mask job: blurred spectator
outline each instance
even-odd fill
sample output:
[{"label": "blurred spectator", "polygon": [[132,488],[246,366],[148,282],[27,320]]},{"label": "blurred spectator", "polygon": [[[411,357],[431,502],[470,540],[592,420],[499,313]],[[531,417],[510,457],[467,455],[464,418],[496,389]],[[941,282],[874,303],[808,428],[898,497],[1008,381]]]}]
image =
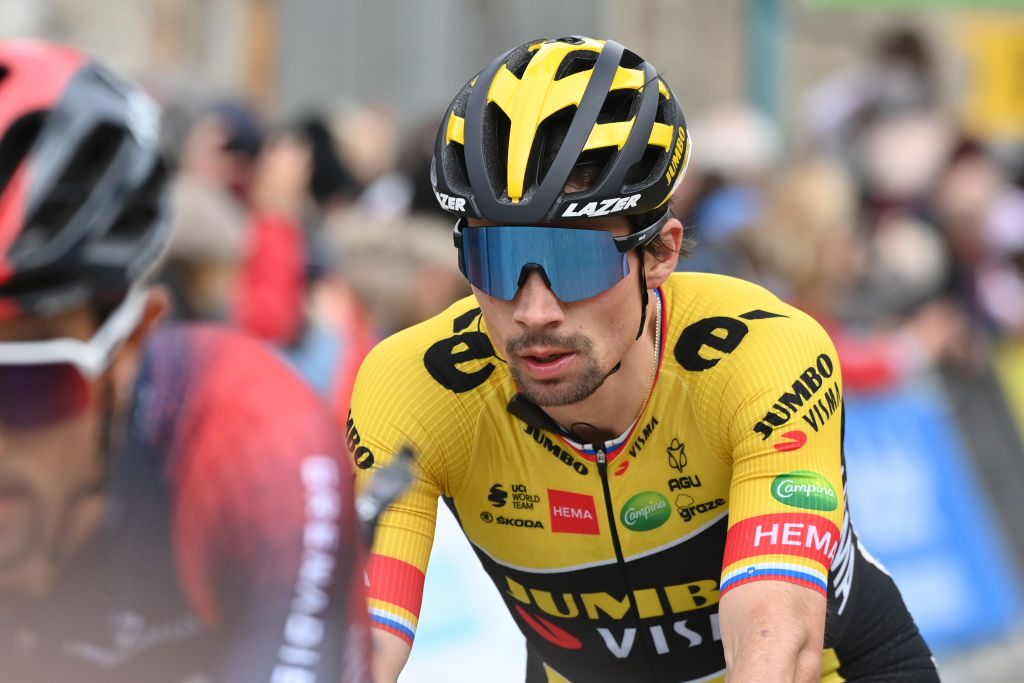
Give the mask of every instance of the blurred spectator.
[{"label": "blurred spectator", "polygon": [[747,256],[737,238],[741,231],[753,224],[762,207],[764,189],[768,178],[781,157],[781,140],[779,132],[766,116],[746,105],[732,104],[717,106],[690,117],[689,131],[702,152],[692,163],[673,200],[673,208],[699,246],[693,256],[680,263],[680,269],[733,274],[741,277],[750,273]]},{"label": "blurred spectator", "polygon": [[[857,194],[850,174],[832,162],[817,159],[803,161],[780,177],[757,228],[743,232],[743,239],[753,255],[764,282],[794,304],[816,317],[830,332],[842,361],[845,382],[849,390],[887,388],[951,355],[962,346],[967,335],[966,321],[955,306],[931,298],[937,282],[933,264],[942,257],[941,246],[929,230],[906,220],[887,226],[872,242],[858,226]],[[902,276],[888,287],[874,287],[877,277],[866,278],[871,269],[882,270],[871,261],[887,263],[886,271]],[[905,311],[892,310],[891,293],[901,288],[917,292],[904,298],[915,303]]]},{"label": "blurred spectator", "polygon": [[965,144],[958,151],[936,187],[934,205],[937,218],[944,228],[956,258],[957,271],[954,286],[956,292],[994,331],[1024,339],[1024,191],[1012,184],[1008,174],[993,158],[977,145]]},{"label": "blurred spectator", "polygon": [[262,131],[254,115],[240,103],[223,103],[204,112],[188,132],[179,161],[179,169],[172,186],[171,198],[174,227],[164,279],[175,296],[175,316],[188,319],[223,319],[228,317],[244,249],[247,194],[262,142]]},{"label": "blurred spectator", "polygon": [[409,211],[413,215],[422,214],[440,219],[444,222],[450,223],[450,214],[442,209],[437,200],[430,179],[430,169],[439,122],[431,120],[417,126],[409,138],[401,159],[400,168],[410,184],[411,192]]},{"label": "blurred spectator", "polygon": [[806,136],[804,144],[817,152],[848,159],[859,132],[869,121],[910,112],[934,110],[939,104],[939,90],[933,55],[923,37],[911,28],[897,28],[879,38],[867,60],[831,75],[808,90],[804,98],[803,121],[799,131]]},{"label": "blurred spectator", "polygon": [[330,401],[340,419],[345,420],[356,369],[376,340],[362,305],[325,253],[320,241],[320,224],[326,213],[343,211],[348,205],[354,183],[334,151],[325,127],[316,119],[308,119],[301,125],[272,137],[264,147],[252,180],[250,195],[249,241],[245,267],[238,291],[236,315],[240,325],[249,332],[279,346],[292,364],[318,392]]},{"label": "blurred spectator", "polygon": [[335,216],[328,228],[328,240],[335,261],[347,280],[366,304],[373,328],[383,337],[422,321],[440,312],[456,300],[470,294],[469,286],[459,270],[451,235],[451,222],[445,219],[423,216],[408,217],[389,223],[376,223],[357,213]]},{"label": "blurred spectator", "polygon": [[406,178],[397,171],[400,135],[397,119],[392,111],[382,106],[365,106],[352,111],[342,119],[336,131],[340,149],[355,177],[364,189],[359,198],[360,209],[373,220],[390,221],[406,214],[412,199],[412,187]]}]

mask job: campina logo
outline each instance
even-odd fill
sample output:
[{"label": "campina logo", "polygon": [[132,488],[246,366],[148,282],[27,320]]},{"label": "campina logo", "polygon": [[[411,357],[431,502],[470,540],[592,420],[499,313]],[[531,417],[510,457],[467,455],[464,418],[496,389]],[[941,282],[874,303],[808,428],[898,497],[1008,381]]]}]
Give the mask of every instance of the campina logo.
[{"label": "campina logo", "polygon": [[776,477],[773,482],[771,491],[774,498],[785,505],[811,510],[830,511],[835,510],[838,506],[838,497],[833,487],[824,476],[816,472],[805,470],[798,470]]},{"label": "campina logo", "polygon": [[669,519],[672,509],[667,499],[662,494],[652,491],[644,491],[633,496],[626,502],[620,513],[620,519],[627,528],[633,531],[647,531],[655,529],[661,526]]}]

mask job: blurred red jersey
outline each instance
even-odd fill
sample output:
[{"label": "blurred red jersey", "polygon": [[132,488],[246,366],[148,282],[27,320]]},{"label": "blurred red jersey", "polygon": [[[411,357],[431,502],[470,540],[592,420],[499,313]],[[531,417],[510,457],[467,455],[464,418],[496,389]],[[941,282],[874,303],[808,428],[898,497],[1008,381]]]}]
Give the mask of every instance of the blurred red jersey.
[{"label": "blurred red jersey", "polygon": [[56,589],[44,599],[0,597],[0,679],[7,681],[211,681],[319,683],[368,680],[368,642],[360,540],[353,510],[352,472],[337,419],[290,368],[259,342],[217,328],[181,326],[157,332],[148,343],[124,433],[111,464],[108,512],[97,535],[65,568]]}]

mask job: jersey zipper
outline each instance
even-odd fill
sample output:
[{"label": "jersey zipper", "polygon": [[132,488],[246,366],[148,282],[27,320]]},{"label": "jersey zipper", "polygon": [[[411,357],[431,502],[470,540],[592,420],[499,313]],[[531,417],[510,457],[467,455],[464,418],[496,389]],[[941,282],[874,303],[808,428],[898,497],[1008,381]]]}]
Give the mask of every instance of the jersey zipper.
[{"label": "jersey zipper", "polygon": [[632,596],[633,587],[629,577],[618,533],[609,481],[607,474],[607,452],[605,444],[595,445],[598,470],[601,480],[607,521],[620,574],[623,587],[627,590],[635,612],[632,624],[636,631],[634,645],[639,643],[645,652],[650,671],[650,681],[659,681],[651,647],[644,635],[635,603]]}]

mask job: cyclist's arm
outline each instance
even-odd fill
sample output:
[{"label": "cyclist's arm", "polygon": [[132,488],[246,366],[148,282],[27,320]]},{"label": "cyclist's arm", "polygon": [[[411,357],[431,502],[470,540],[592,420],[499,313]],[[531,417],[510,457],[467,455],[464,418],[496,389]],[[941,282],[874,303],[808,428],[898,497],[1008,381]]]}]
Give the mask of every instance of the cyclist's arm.
[{"label": "cyclist's arm", "polygon": [[392,634],[379,629],[375,628],[372,631],[373,655],[372,669],[373,673],[373,683],[396,683],[399,675],[406,664],[411,652],[411,646],[407,641]]},{"label": "cyclist's arm", "polygon": [[826,333],[811,318],[777,301],[764,301],[765,308],[775,316],[761,318],[719,369],[726,371],[707,375],[702,408],[710,417],[711,437],[718,440],[717,449],[732,468],[729,502],[729,524],[721,578],[720,622],[731,680],[802,680],[821,666],[828,576],[839,544],[845,506],[841,451],[842,397],[841,374],[834,348]]},{"label": "cyclist's arm", "polygon": [[730,683],[760,683],[777,680],[794,681],[799,683],[820,681],[826,602],[824,596],[800,586],[776,581],[762,581],[739,586],[722,597],[719,610],[720,625]]},{"label": "cyclist's arm", "polygon": [[[466,451],[470,431],[457,395],[438,385],[425,368],[423,348],[430,345],[419,340],[418,336],[437,335],[436,323],[431,321],[385,340],[371,351],[359,371],[353,393],[347,427],[348,445],[357,468],[356,489],[362,491],[379,469],[388,465],[399,451],[408,446],[413,452],[413,484],[380,518],[367,568],[370,623],[374,632],[376,681],[393,681],[406,662],[417,629],[426,569],[433,540],[439,496],[456,490],[467,460],[456,456]],[[442,329],[450,330],[450,322],[441,321]]]}]

